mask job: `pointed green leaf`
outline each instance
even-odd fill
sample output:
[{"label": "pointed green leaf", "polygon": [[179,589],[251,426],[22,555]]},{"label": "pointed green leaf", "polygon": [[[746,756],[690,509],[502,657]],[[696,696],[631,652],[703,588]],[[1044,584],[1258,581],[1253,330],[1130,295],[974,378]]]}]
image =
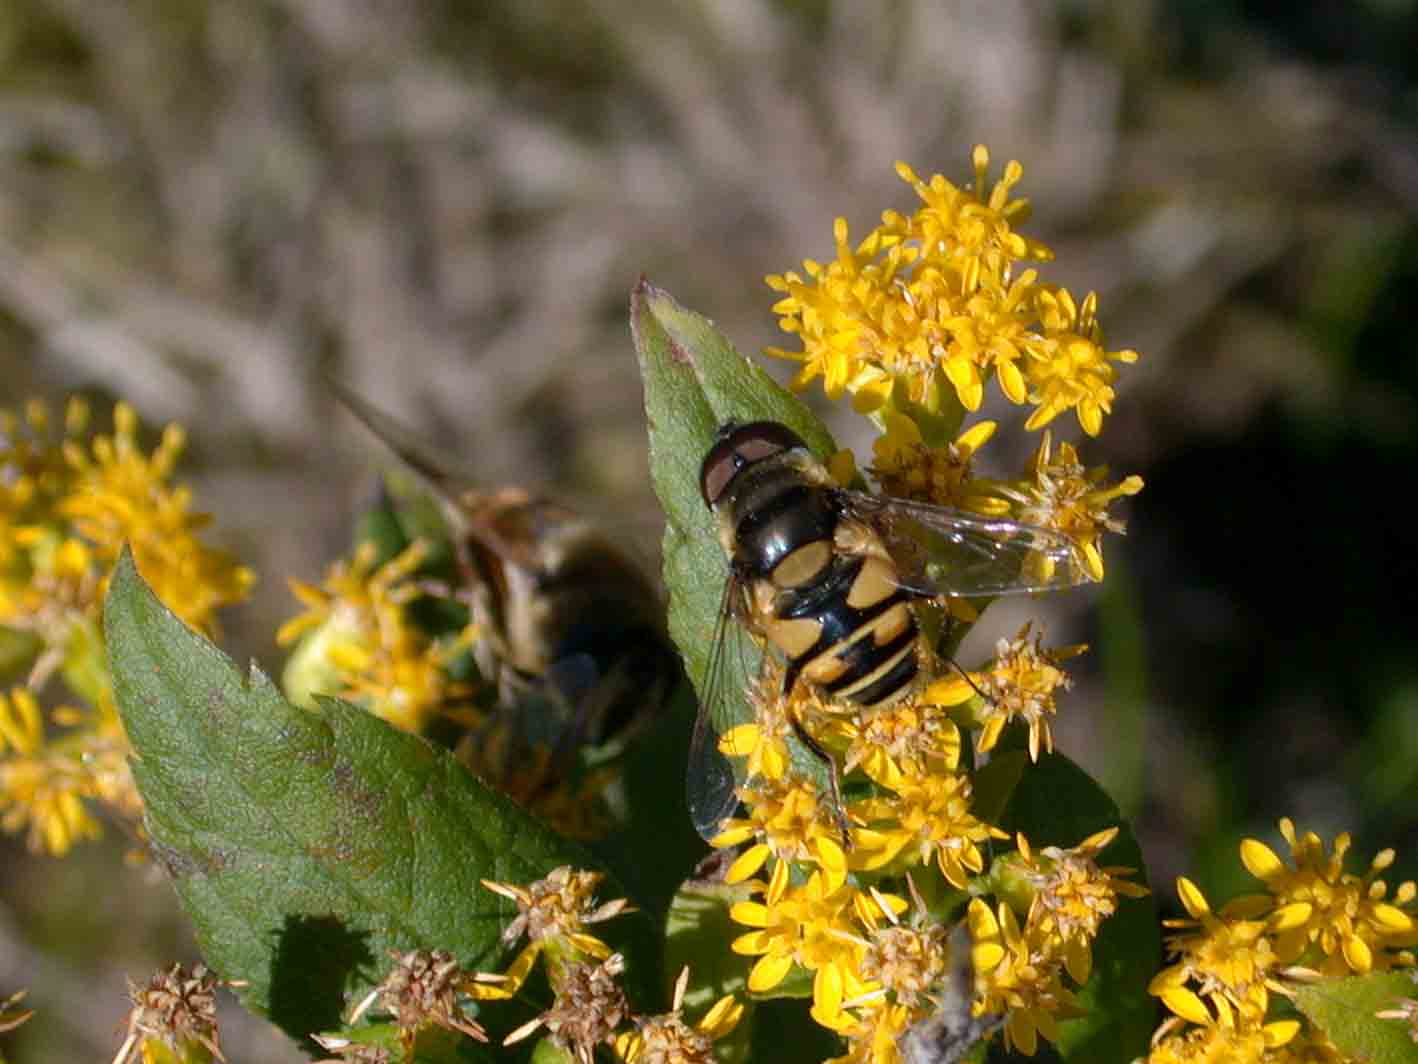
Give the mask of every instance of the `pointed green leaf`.
[{"label": "pointed green leaf", "polygon": [[[715,520],[701,498],[699,486],[700,465],[720,425],[729,420],[781,422],[797,432],[821,459],[836,450],[830,435],[808,408],[747,359],[702,316],[683,308],[667,293],[643,281],[632,294],[631,323],[645,391],[652,479],[667,520],[663,552],[665,581],[669,592],[668,624],[671,637],[684,655],[689,673],[701,697],[728,567]],[[729,655],[727,685],[739,703],[735,718],[749,720],[745,694],[751,677],[744,672],[752,664]]]},{"label": "pointed green leaf", "polygon": [[[1136,899],[1121,898],[1117,911],[1104,922],[1092,949],[1092,976],[1079,995],[1087,1015],[1061,1024],[1060,1055],[1068,1061],[1111,1062],[1146,1055],[1148,1041],[1156,1021],[1156,1002],[1147,992],[1147,985],[1160,966],[1160,943],[1155,900],[1150,896]],[[1122,830],[1099,858],[1099,865],[1135,868],[1129,880],[1146,886],[1146,871],[1139,846],[1112,799],[1080,768],[1061,754],[1044,754],[1036,764],[1025,766],[1009,793],[999,825],[1010,832],[1023,831],[1032,846],[1073,847],[1097,831],[1116,826]],[[1021,729],[1008,732],[994,761],[1011,759],[1024,739]],[[1017,767],[1010,764],[1004,775],[1013,776]]]},{"label": "pointed green leaf", "polygon": [[727,946],[750,929],[736,923],[730,917],[731,906],[752,896],[748,886],[691,880],[684,883],[673,899],[666,924],[666,976],[673,980],[685,966],[690,967],[691,977],[686,1001],[691,1011],[705,1011],[724,994],[734,994],[743,999],[746,995],[746,981],[752,958],[731,952]]},{"label": "pointed green leaf", "polygon": [[1418,1064],[1418,1045],[1413,1040],[1410,1023],[1402,1019],[1379,1019],[1375,1013],[1398,1008],[1400,1000],[1418,998],[1418,987],[1409,973],[1389,972],[1339,979],[1329,979],[1297,988],[1295,1004],[1315,1026],[1322,1030],[1347,1058],[1375,1064]]},{"label": "pointed green leaf", "polygon": [[[104,614],[116,697],[134,750],[133,771],[145,804],[153,855],[168,872],[195,926],[207,962],[226,979],[246,981],[241,993],[247,1004],[296,1037],[339,1028],[350,1004],[378,982],[389,967],[390,952],[424,947],[450,949],[466,966],[495,971],[502,959],[498,937],[516,907],[479,885],[481,879],[526,884],[563,864],[597,868],[588,854],[480,783],[447,753],[344,703],[322,699],[319,713],[295,709],[255,668],[244,677],[220,650],[187,628],[153,596],[125,553],[114,572]],[[658,1003],[659,961],[647,919],[631,914],[594,929],[628,957],[627,987],[633,999]],[[622,896],[624,891],[608,879],[600,897]]]}]

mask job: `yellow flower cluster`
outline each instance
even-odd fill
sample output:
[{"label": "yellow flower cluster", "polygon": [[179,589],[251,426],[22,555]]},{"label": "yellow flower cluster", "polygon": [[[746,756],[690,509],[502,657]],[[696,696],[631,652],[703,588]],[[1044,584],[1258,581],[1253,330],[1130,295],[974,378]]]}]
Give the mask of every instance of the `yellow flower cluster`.
[{"label": "yellow flower cluster", "polygon": [[345,698],[403,730],[421,735],[434,718],[451,711],[472,692],[470,687],[453,681],[447,667],[470,642],[470,631],[443,642],[429,637],[411,614],[410,606],[425,594],[415,575],[427,556],[427,545],[418,540],[387,562],[378,563],[376,545],[368,540],[359,545],[350,561],[335,561],[320,587],[291,579],[290,588],[307,610],[280,627],[276,637],[279,645],[288,646],[313,633],[285,673],[287,693],[297,704],[310,705],[312,694],[321,693]]},{"label": "yellow flower cluster", "polygon": [[[28,403],[22,415],[0,412],[0,653],[6,683],[20,681],[8,697],[0,696],[0,824],[8,831],[26,830],[31,847],[62,855],[77,840],[96,837],[100,828],[87,802],[97,802],[135,831],[142,807],[126,766],[127,744],[113,702],[100,624],[103,598],[112,567],[126,544],[143,576],[165,604],[190,625],[211,633],[218,608],[245,598],[255,575],[228,553],[206,546],[199,537],[210,518],[191,509],[191,491],[170,481],[185,440],[181,427],[170,425],[150,455],[139,447],[137,415],[123,402],[114,406],[112,435],[89,435],[90,409],[81,399],[70,399],[57,432],[49,409],[38,400]],[[60,705],[45,719],[37,699],[57,673],[78,705]]]},{"label": "yellow flower cluster", "polygon": [[361,542],[350,559],[333,562],[320,586],[292,579],[289,586],[306,610],[282,625],[276,636],[280,646],[296,645],[283,674],[285,692],[296,704],[313,707],[315,694],[340,697],[408,732],[424,735],[441,726],[461,736],[454,754],[474,773],[571,838],[590,840],[603,837],[610,823],[603,796],[615,773],[613,766],[577,774],[546,743],[530,739],[517,707],[497,706],[489,687],[463,678],[462,661],[480,638],[477,626],[471,623],[442,634],[431,634],[420,608],[433,596],[448,604],[452,592],[423,578],[420,571],[431,549],[420,539],[386,561],[379,562],[374,542]]},{"label": "yellow flower cluster", "polygon": [[512,945],[525,935],[528,941],[504,974],[478,974],[464,985],[471,998],[498,1001],[515,996],[541,957],[555,999],[548,1008],[503,1039],[506,1046],[544,1029],[557,1046],[583,1064],[592,1064],[597,1046],[609,1046],[625,1064],[714,1064],[713,1043],[733,1031],[745,1008],[730,995],[723,996],[693,1025],[685,1024],[682,1013],[689,973],[684,969],[676,983],[671,1012],[661,1015],[635,1016],[617,981],[624,968],[623,958],[586,928],[634,910],[623,898],[597,905],[593,895],[602,875],[562,866],[544,878],[526,886],[482,881],[486,888],[516,903],[518,914],[503,931],[503,944]]},{"label": "yellow flower cluster", "polygon": [[784,330],[801,338],[801,353],[772,348],[767,353],[803,363],[793,385],[798,389],[820,376],[830,399],[851,392],[857,409],[867,412],[904,399],[935,412],[943,407],[946,385],[964,410],[980,409],[986,380],[993,378],[1010,402],[1035,406],[1026,427],[1037,429],[1072,409],[1085,432],[1097,436],[1114,398],[1115,363],[1136,361],[1136,351],[1107,351],[1097,320],[1097,298],[1092,292],[1079,303],[1067,289],[1043,283],[1033,268],[1015,274],[1017,262],[1052,260],[1051,249],[1017,232],[1016,226],[1028,218],[1029,201],[1009,198],[1022,176],[1020,164],[1011,160],[999,181],[988,185],[989,153],[978,145],[973,152],[974,185],[959,187],[939,175],[923,181],[906,163],[897,163],[897,172],[915,191],[923,205],[910,216],[887,210],[878,226],[854,246],[844,218],[835,222],[836,255],[829,264],[806,260],[802,271],[770,276],[767,284],[785,296],[774,306]]},{"label": "yellow flower cluster", "polygon": [[1280,820],[1280,832],[1290,848],[1289,865],[1259,839],[1244,839],[1239,850],[1243,865],[1263,885],[1263,892],[1238,897],[1216,911],[1194,883],[1182,877],[1177,892],[1189,918],[1167,922],[1176,930],[1167,941],[1174,962],[1155,977],[1149,989],[1173,1014],[1158,1030],[1149,1059],[1150,1064],[1177,1064],[1225,1059],[1242,1063],[1317,1059],[1341,1061],[1346,1058],[1328,1049],[1324,1033],[1305,1027],[1282,1008],[1277,1010],[1272,994],[1287,996],[1293,983],[1414,966],[1413,945],[1418,944],[1418,886],[1407,880],[1398,886],[1391,899],[1381,875],[1395,861],[1392,849],[1380,852],[1361,876],[1343,870],[1343,861],[1351,843],[1347,833],[1336,837],[1330,854],[1317,834],[1298,835],[1290,819]]},{"label": "yellow flower cluster", "polygon": [[[724,733],[719,749],[743,762],[745,815],[727,820],[711,844],[735,852],[724,878],[749,892],[729,913],[744,928],[732,950],[752,960],[746,987],[764,996],[812,984],[811,1016],[846,1042],[841,1064],[897,1064],[903,1037],[933,1021],[950,995],[950,972],[963,965],[972,974],[968,1007],[976,1037],[1000,1027],[1006,1046],[1031,1055],[1075,1010],[1074,992],[1092,972],[1091,943],[1121,900],[1145,894],[1127,870],[1098,863],[1117,830],[1100,831],[1070,848],[1034,847],[1023,834],[1011,837],[977,809],[974,771],[1012,724],[1025,732],[1032,761],[1052,750],[1056,697],[1070,686],[1062,663],[1083,647],[1046,648],[1028,624],[1011,640],[999,640],[993,660],[979,669],[947,668],[923,634],[917,681],[893,702],[866,710],[805,683],[782,695],[781,666],[770,657],[749,699],[754,718]],[[834,260],[770,278],[783,328],[801,338],[802,352],[768,351],[803,363],[794,386],[822,377],[829,398],[849,394],[880,430],[867,472],[887,495],[991,518],[1008,518],[1064,534],[1077,550],[1068,574],[1050,568],[1068,561],[1030,556],[1019,580],[1038,587],[1103,578],[1102,535],[1122,530],[1108,506],[1142,487],[1137,476],[1109,485],[1106,469],[1084,467],[1074,447],[1044,432],[1021,476],[1002,480],[978,477],[974,465],[999,428],[995,421],[962,422],[981,405],[990,378],[1011,402],[1035,406],[1024,428],[1040,429],[1071,409],[1086,433],[1097,436],[1113,403],[1116,365],[1137,355],[1104,348],[1092,294],[1080,301],[1015,263],[1052,258],[1050,250],[1016,232],[1028,205],[1010,196],[1022,173],[1015,162],[993,186],[987,184],[988,153],[977,148],[974,185],[958,187],[938,176],[925,181],[898,164],[924,205],[909,217],[892,211],[855,247],[839,219]],[[984,599],[921,606],[922,630],[934,632],[948,619],[973,623]],[[805,735],[833,760],[830,781],[811,776],[793,758],[794,735]],[[828,462],[829,475],[845,487],[858,478],[850,452]],[[963,758],[969,733],[977,759]]]}]

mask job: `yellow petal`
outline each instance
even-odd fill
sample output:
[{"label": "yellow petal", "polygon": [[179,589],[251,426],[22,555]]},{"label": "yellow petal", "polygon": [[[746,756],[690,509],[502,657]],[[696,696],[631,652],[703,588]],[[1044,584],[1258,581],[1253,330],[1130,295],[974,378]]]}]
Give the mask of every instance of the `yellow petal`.
[{"label": "yellow petal", "polygon": [[1199,919],[1210,913],[1210,908],[1204,896],[1198,887],[1191,881],[1185,877],[1179,877],[1177,881],[1177,892],[1181,902],[1193,919]]},{"label": "yellow petal", "polygon": [[748,756],[760,742],[759,727],[755,724],[743,724],[730,729],[719,740],[719,749],[728,756]]},{"label": "yellow petal", "polygon": [[1379,924],[1385,931],[1396,932],[1408,931],[1413,929],[1414,923],[1411,917],[1391,904],[1381,902],[1374,905],[1371,915],[1375,922]]},{"label": "yellow petal", "polygon": [[1274,1021],[1263,1026],[1262,1033],[1264,1043],[1267,1048],[1277,1048],[1290,1042],[1300,1030],[1300,1022],[1292,1019]]},{"label": "yellow petal", "polygon": [[793,965],[791,956],[768,954],[756,962],[749,975],[748,986],[751,991],[759,993],[772,989],[781,982]]},{"label": "yellow petal", "polygon": [[780,901],[790,884],[790,867],[788,861],[780,860],[775,865],[765,895],[765,901],[770,906],[775,905]]},{"label": "yellow petal", "polygon": [[[815,973],[813,991],[814,1005],[813,1010],[815,1016],[820,1015],[834,1020],[840,1013],[843,997],[843,983],[841,970],[835,964],[826,964]],[[830,1022],[824,1026],[833,1026]]]},{"label": "yellow petal", "polygon": [[754,956],[767,953],[772,947],[774,937],[767,931],[754,931],[740,936],[731,943],[732,952],[742,955]]},{"label": "yellow petal", "polygon": [[1210,1024],[1213,1018],[1210,1012],[1198,995],[1184,987],[1173,987],[1164,991],[1161,996],[1164,1003],[1173,1013],[1192,1023],[1203,1026]]},{"label": "yellow petal", "polygon": [[1273,850],[1259,840],[1247,838],[1242,841],[1240,848],[1240,856],[1243,864],[1250,873],[1257,878],[1267,882],[1285,872],[1285,866]]},{"label": "yellow petal", "polygon": [[1002,360],[997,363],[997,379],[1002,392],[1009,400],[1017,405],[1023,403],[1027,396],[1027,387],[1023,376],[1013,360]]},{"label": "yellow petal", "polygon": [[968,681],[957,673],[936,681],[927,686],[922,696],[922,701],[928,704],[943,706],[959,705],[974,696],[975,692]]},{"label": "yellow petal", "polygon": [[740,855],[731,865],[725,876],[725,881],[730,884],[740,883],[750,878],[758,872],[766,861],[771,852],[770,848],[765,844],[760,843],[749,848]]},{"label": "yellow petal", "polygon": [[997,422],[990,420],[984,420],[977,423],[959,435],[956,440],[956,445],[968,455],[972,455],[993,436],[997,428]]},{"label": "yellow petal", "polygon": [[744,1005],[731,994],[720,998],[696,1024],[696,1028],[716,1041],[732,1031],[740,1021],[745,1011]]},{"label": "yellow petal", "polygon": [[766,906],[760,903],[744,901],[735,903],[731,908],[730,913],[731,919],[736,922],[747,926],[764,928],[770,925],[769,912]]},{"label": "yellow petal", "polygon": [[829,891],[834,891],[845,883],[847,871],[847,862],[845,853],[834,839],[824,836],[816,840],[814,847],[819,863],[827,877]]},{"label": "yellow petal", "polygon": [[1309,920],[1313,912],[1313,904],[1306,902],[1295,902],[1283,906],[1273,912],[1269,919],[1269,927],[1272,932],[1283,933],[1304,926]]},{"label": "yellow petal", "polygon": [[709,840],[709,845],[715,848],[726,848],[735,846],[742,842],[746,841],[755,834],[752,824],[742,824],[725,830]]},{"label": "yellow petal", "polygon": [[1373,959],[1372,953],[1368,945],[1361,939],[1354,935],[1349,935],[1342,940],[1342,951],[1346,962],[1351,970],[1358,974],[1367,974],[1371,968]]}]

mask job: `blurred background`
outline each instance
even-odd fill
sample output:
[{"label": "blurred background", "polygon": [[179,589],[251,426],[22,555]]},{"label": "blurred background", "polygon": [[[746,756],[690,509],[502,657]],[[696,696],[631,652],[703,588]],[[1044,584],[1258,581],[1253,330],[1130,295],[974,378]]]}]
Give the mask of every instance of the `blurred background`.
[{"label": "blurred background", "polygon": [[[1129,535],[1110,541],[1104,588],[991,611],[972,645],[979,655],[1027,615],[1043,615],[1050,643],[1089,642],[1057,727],[1058,745],[1108,783],[1135,824],[1165,907],[1183,870],[1222,897],[1245,886],[1234,846],[1247,833],[1276,844],[1279,815],[1325,834],[1352,829],[1362,858],[1393,845],[1405,875],[1418,868],[1418,533],[1398,494],[1418,469],[1418,349],[1409,315],[1418,304],[1418,3],[1130,2],[731,0],[484,0],[8,0],[0,6],[0,405],[76,393],[131,401],[151,431],[178,420],[192,437],[182,471],[222,541],[260,573],[254,597],[224,616],[227,649],[278,668],[273,630],[296,611],[285,578],[315,579],[348,544],[349,524],[383,455],[321,384],[328,372],[419,428],[484,482],[543,486],[601,515],[654,566],[659,516],[648,482],[641,399],[626,322],[628,291],[642,273],[715,321],[747,353],[780,341],[763,276],[830,253],[835,215],[865,233],[883,208],[915,206],[892,161],[966,180],[973,143],[1022,162],[1036,217],[1025,229],[1058,251],[1048,276],[1078,292],[1097,289],[1109,345],[1143,352],[1122,374],[1116,412],[1083,458],[1146,478],[1145,492],[1120,506]],[[54,861],[0,839],[0,996],[27,985],[39,1016],[4,1042],[13,1062],[108,1059],[121,1039],[125,980],[195,953],[169,888],[146,871],[123,867],[118,838]],[[297,1059],[278,1034],[231,1015],[225,1043],[233,1061]],[[1007,425],[991,448],[1012,467],[1029,445]],[[833,423],[861,451],[869,437],[839,415]]]}]

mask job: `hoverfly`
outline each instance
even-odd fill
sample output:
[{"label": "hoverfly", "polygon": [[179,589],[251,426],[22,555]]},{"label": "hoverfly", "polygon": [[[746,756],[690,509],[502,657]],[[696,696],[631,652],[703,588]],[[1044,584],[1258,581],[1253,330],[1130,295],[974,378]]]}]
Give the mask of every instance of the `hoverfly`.
[{"label": "hoverfly", "polygon": [[[525,759],[535,744],[550,747],[552,758],[544,781],[551,786],[564,776],[580,750],[623,739],[665,706],[679,678],[679,661],[663,629],[664,608],[657,590],[636,564],[592,522],[569,508],[521,488],[507,487],[487,494],[473,489],[424,449],[410,430],[333,380],[330,384],[340,401],[429,486],[457,535],[454,545],[460,580],[454,595],[466,604],[479,631],[473,657],[481,675],[495,687],[499,711],[508,715],[514,739],[501,758]],[[475,731],[464,743],[480,739]]]},{"label": "hoverfly", "polygon": [[[743,632],[768,645],[783,663],[782,695],[802,681],[848,712],[889,705],[912,689],[927,650],[912,602],[946,596],[966,598],[1039,591],[1084,582],[1072,540],[1058,531],[922,503],[839,488],[799,436],[779,422],[723,424],[701,465],[701,496],[716,518],[729,569],[709,663],[700,688],[701,701],[690,750],[687,801],[697,830],[710,839],[737,803],[733,773],[717,746],[717,734],[732,724],[733,704],[724,678],[729,656],[725,646]],[[830,759],[795,720],[797,737],[832,769]]]}]

